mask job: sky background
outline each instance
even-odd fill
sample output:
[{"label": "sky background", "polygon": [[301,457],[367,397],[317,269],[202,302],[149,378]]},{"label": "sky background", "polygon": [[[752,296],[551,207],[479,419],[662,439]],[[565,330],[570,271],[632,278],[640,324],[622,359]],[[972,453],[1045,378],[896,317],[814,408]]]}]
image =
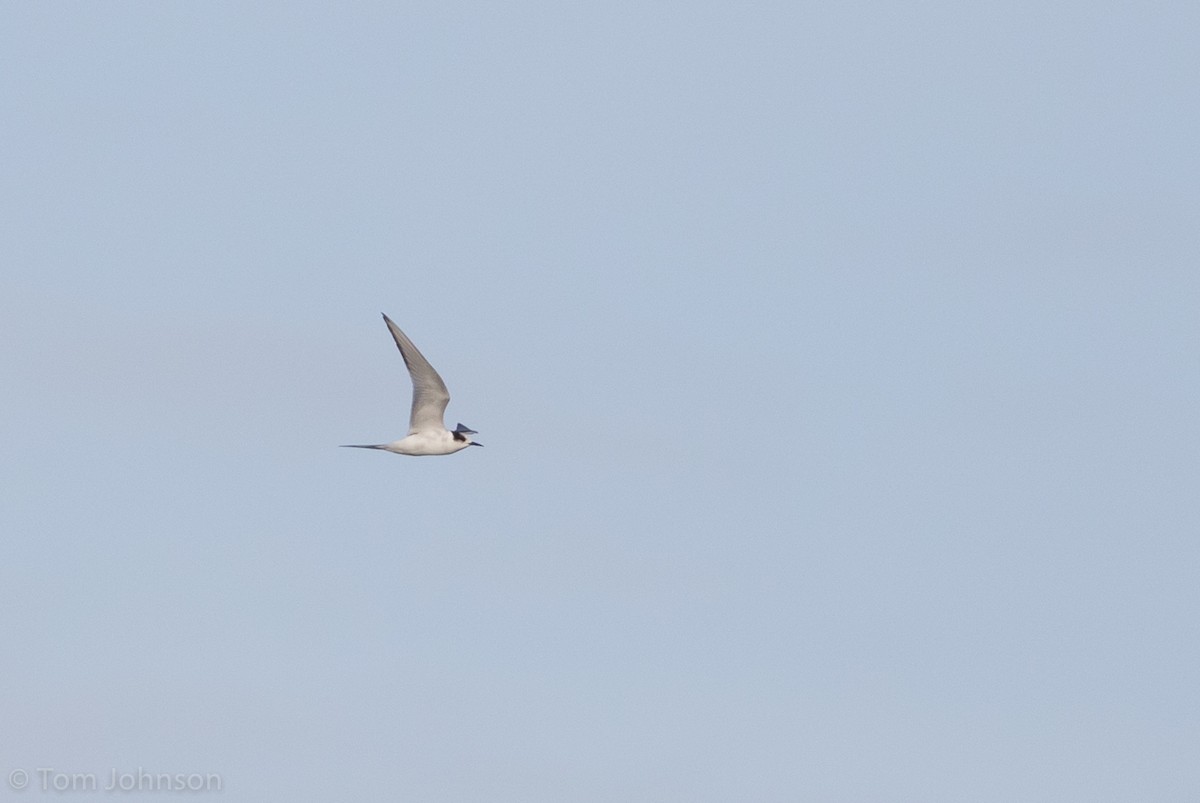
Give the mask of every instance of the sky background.
[{"label": "sky background", "polygon": [[[1001,3],[4,3],[0,8],[0,688],[0,799],[44,800],[37,769],[94,775],[102,787],[111,772],[218,773],[225,801],[1193,801],[1200,797],[1200,376],[1200,7],[1190,3],[1018,2]],[[486,447],[439,459],[337,449],[405,434],[410,384],[379,312],[395,318],[443,375],[453,395],[447,422],[469,424]],[[8,788],[14,768],[32,776],[23,794]]]}]

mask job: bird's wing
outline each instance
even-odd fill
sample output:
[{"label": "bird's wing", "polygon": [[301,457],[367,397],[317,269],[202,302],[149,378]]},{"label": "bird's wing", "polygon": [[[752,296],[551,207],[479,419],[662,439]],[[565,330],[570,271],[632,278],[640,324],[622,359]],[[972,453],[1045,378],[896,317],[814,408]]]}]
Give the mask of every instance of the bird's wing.
[{"label": "bird's wing", "polygon": [[442,379],[407,336],[384,313],[383,317],[404,359],[412,380],[413,392],[409,434],[423,431],[444,429],[443,415],[450,399],[448,391]]}]

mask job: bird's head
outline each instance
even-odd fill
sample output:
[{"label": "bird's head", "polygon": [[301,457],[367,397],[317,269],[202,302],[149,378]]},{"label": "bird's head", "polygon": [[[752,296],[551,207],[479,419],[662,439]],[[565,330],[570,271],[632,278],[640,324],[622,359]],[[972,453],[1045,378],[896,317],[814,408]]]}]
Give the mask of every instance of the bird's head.
[{"label": "bird's head", "polygon": [[466,444],[463,448],[467,446],[483,446],[483,444],[473,441],[469,436],[478,433],[463,425],[462,423],[458,423],[452,434],[455,441]]}]

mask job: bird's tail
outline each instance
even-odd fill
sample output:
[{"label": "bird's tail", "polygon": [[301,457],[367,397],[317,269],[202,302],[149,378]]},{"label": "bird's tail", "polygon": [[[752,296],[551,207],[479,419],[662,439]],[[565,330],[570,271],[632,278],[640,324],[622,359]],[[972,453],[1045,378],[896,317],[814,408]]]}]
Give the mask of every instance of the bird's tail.
[{"label": "bird's tail", "polygon": [[386,448],[385,445],[341,445],[340,449],[341,448],[354,448],[377,449],[382,449]]}]

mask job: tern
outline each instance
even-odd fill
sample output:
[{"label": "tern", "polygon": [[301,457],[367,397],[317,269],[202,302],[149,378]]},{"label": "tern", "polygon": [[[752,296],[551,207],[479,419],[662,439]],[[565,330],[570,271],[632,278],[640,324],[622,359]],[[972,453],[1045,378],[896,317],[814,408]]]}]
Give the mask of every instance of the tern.
[{"label": "tern", "polygon": [[362,448],[383,450],[398,454],[413,456],[444,455],[455,453],[470,446],[483,446],[468,437],[478,433],[459,423],[453,431],[447,430],[444,424],[444,413],[450,398],[443,380],[408,337],[387,315],[383,313],[383,319],[391,333],[408,369],[413,386],[413,392],[409,431],[404,438],[387,444],[369,445],[345,445],[345,448]]}]

